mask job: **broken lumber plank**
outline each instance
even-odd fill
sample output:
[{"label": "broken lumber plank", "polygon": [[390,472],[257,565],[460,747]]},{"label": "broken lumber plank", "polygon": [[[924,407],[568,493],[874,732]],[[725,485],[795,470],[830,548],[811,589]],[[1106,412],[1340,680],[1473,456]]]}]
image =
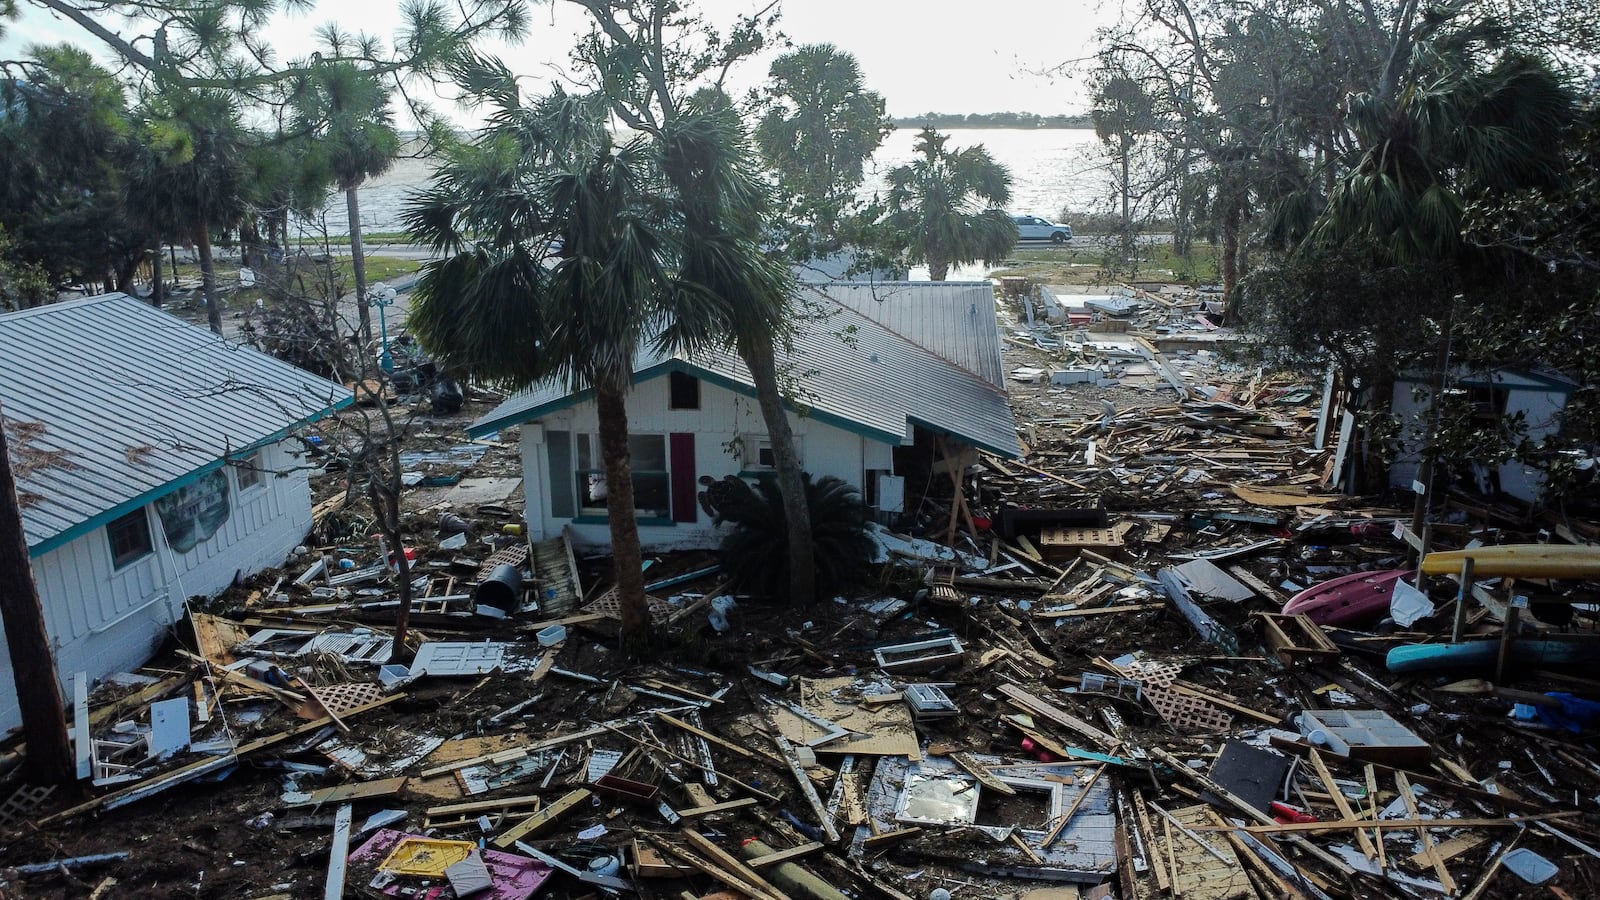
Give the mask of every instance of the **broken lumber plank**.
[{"label": "broken lumber plank", "polygon": [[1277,823],[1253,825],[1229,825],[1200,828],[1196,830],[1229,830],[1242,831],[1257,835],[1295,834],[1363,829],[1380,830],[1411,830],[1421,828],[1474,828],[1515,827],[1546,820],[1564,819],[1581,815],[1580,811],[1569,810],[1560,812],[1502,818],[1447,818],[1363,819],[1336,820],[1300,823]]},{"label": "broken lumber plank", "polygon": [[922,833],[921,827],[910,826],[876,834],[864,839],[862,842],[863,848],[874,849],[914,837]]},{"label": "broken lumber plank", "polygon": [[335,827],[330,854],[330,859],[325,881],[324,900],[342,900],[344,895],[353,809],[352,804],[344,803],[336,812]]},{"label": "broken lumber plank", "polygon": [[549,825],[587,800],[593,795],[587,788],[577,788],[522,821],[497,837],[492,842],[497,848],[504,849],[510,848],[523,837],[528,836]]},{"label": "broken lumber plank", "polygon": [[[1314,772],[1329,794],[1330,798],[1341,817],[1347,820],[1356,819],[1355,813],[1336,783],[1317,749],[1312,748],[1309,755]],[[1355,833],[1358,844],[1364,855],[1369,859],[1376,859],[1377,851],[1365,829],[1357,829]]]},{"label": "broken lumber plank", "polygon": [[731,811],[756,805],[757,801],[753,798],[746,797],[730,801],[673,810],[677,815],[683,818],[695,818],[716,813]]},{"label": "broken lumber plank", "polygon": [[840,835],[832,819],[817,793],[814,784],[799,761],[792,744],[781,734],[773,734],[772,739],[788,765],[792,775],[799,786],[801,794],[811,808],[829,842],[835,844],[840,841]]},{"label": "broken lumber plank", "polygon": [[782,768],[782,761],[770,755],[751,748],[739,745],[714,733],[698,727],[666,712],[657,712],[657,718],[674,727],[705,740],[735,754],[749,759],[765,761]]},{"label": "broken lumber plank", "polygon": [[824,845],[819,842],[812,841],[787,849],[778,851],[746,860],[746,864],[753,868],[758,869],[768,866],[797,859],[823,849]]},{"label": "broken lumber plank", "polygon": [[286,803],[285,807],[294,808],[309,806],[321,806],[331,803],[346,803],[365,799],[394,796],[402,791],[408,779],[404,775],[390,778],[350,784],[327,788],[311,792],[302,799]]},{"label": "broken lumber plank", "polygon": [[605,723],[582,731],[542,740],[525,746],[511,748],[493,753],[465,759],[455,760],[444,765],[425,770],[420,774],[423,779],[451,773],[459,769],[490,763],[503,763],[523,758],[539,751],[598,736],[607,733],[609,729]]},{"label": "broken lumber plank", "polygon": [[661,853],[695,868],[704,874],[725,885],[756,900],[777,900],[777,898],[751,883],[726,870],[668,842],[646,834],[646,839]]},{"label": "broken lumber plank", "polygon": [[425,810],[425,816],[463,815],[533,806],[539,805],[542,801],[537,795],[524,795],[496,799],[430,807]]},{"label": "broken lumber plank", "polygon": [[1015,704],[1032,714],[1047,719],[1092,741],[1108,752],[1120,744],[1118,739],[1083,720],[1013,684],[1003,684],[997,689]]},{"label": "broken lumber plank", "polygon": [[1043,619],[1055,619],[1074,618],[1148,611],[1162,608],[1166,605],[1162,603],[1137,603],[1093,608],[1081,608],[1066,610],[1043,610],[1032,613],[1034,618]]},{"label": "broken lumber plank", "polygon": [[[1457,887],[1444,861],[1438,856],[1430,828],[1420,825],[1417,830],[1421,840],[1422,852],[1428,860],[1448,896],[1457,893]],[[1419,808],[1412,788],[1404,773],[1397,771],[1394,775],[1395,784],[1411,819],[1420,819]]]},{"label": "broken lumber plank", "polygon": [[1076,798],[1071,806],[1064,814],[1060,822],[1046,835],[1041,844],[1041,849],[1047,849],[1065,830],[1079,809],[1087,799],[1090,793],[1106,770],[1106,765],[1100,765],[1084,786],[1081,794]]},{"label": "broken lumber plank", "polygon": [[[1159,746],[1149,748],[1150,754],[1178,774],[1191,780],[1225,802],[1239,813],[1263,825],[1274,825],[1278,824],[1269,815],[1240,798],[1208,776],[1194,770]],[[1355,869],[1329,852],[1299,835],[1292,835],[1290,840],[1299,849],[1346,877],[1354,877]]]},{"label": "broken lumber plank", "polygon": [[760,873],[707,838],[692,829],[686,828],[681,831],[686,841],[724,869],[764,891],[769,895],[780,900],[789,900],[788,895],[763,877]]},{"label": "broken lumber plank", "polygon": [[980,763],[968,753],[959,751],[951,751],[945,755],[959,767],[978,780],[984,787],[1009,796],[1013,796],[1017,793],[1014,788],[993,774],[987,767]]},{"label": "broken lumber plank", "polygon": [[[1489,840],[1488,835],[1474,834],[1462,834],[1450,838],[1434,847],[1433,856],[1442,861],[1447,862],[1482,845]],[[1408,860],[1419,869],[1432,863],[1426,850],[1412,855]]]}]

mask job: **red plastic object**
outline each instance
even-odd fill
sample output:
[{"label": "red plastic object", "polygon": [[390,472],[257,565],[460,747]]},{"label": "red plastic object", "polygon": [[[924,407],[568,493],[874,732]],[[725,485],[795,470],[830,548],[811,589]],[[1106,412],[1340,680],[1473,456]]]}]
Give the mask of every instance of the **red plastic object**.
[{"label": "red plastic object", "polygon": [[1269,808],[1273,816],[1274,820],[1281,824],[1301,824],[1314,823],[1320,821],[1317,817],[1281,802],[1273,801]]},{"label": "red plastic object", "polygon": [[1025,751],[1036,757],[1039,761],[1046,763],[1051,763],[1057,761],[1057,758],[1051,753],[1041,748],[1030,738],[1024,737],[1021,742],[1021,748]]}]

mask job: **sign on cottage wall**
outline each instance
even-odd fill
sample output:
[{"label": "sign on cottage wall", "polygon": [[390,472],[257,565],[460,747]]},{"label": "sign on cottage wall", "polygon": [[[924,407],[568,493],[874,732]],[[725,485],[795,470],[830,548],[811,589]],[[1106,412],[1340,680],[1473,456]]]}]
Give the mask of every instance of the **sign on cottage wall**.
[{"label": "sign on cottage wall", "polygon": [[185,553],[213,535],[230,517],[229,485],[225,472],[219,469],[193,483],[157,500],[155,506],[168,544],[174,552]]}]

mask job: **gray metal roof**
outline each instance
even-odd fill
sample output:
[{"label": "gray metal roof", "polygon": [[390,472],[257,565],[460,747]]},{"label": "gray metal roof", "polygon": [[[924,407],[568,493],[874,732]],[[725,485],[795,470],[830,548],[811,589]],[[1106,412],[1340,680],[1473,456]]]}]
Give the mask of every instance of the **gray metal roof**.
[{"label": "gray metal roof", "polygon": [[992,282],[898,282],[843,282],[809,285],[803,299],[820,295],[857,312],[1002,389],[1006,381],[1000,353],[999,327]]},{"label": "gray metal roof", "polygon": [[[813,418],[892,444],[904,444],[911,425],[919,425],[1004,456],[1020,457],[1021,449],[1006,391],[858,312],[816,297],[821,317],[807,322],[793,338],[793,351],[779,363],[799,389],[801,401]],[[635,359],[635,382],[659,377],[673,370],[690,372],[725,387],[753,396],[753,378],[733,350],[690,356],[673,356],[642,349]],[[590,393],[551,383],[515,394],[473,425],[470,433],[479,436],[564,409],[588,397]],[[998,334],[990,328],[988,338],[998,344]]]},{"label": "gray metal roof", "polygon": [[23,499],[23,524],[30,551],[35,556],[188,483],[221,464],[222,459],[279,439],[295,427],[351,402],[350,389],[248,348],[230,342],[125,294],[109,294],[0,315],[0,403],[12,433],[11,456]]}]

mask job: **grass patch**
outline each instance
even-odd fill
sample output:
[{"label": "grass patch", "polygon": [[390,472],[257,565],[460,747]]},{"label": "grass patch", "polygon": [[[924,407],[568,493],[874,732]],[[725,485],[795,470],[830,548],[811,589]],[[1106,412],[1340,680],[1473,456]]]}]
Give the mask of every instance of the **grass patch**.
[{"label": "grass patch", "polygon": [[[386,256],[367,256],[366,261],[366,271],[368,283],[392,280],[416,273],[424,261]],[[186,285],[198,286],[202,278],[199,263],[186,262],[178,264],[175,274],[169,265],[163,274],[165,278],[175,277]],[[218,264],[217,271],[219,284],[224,286],[237,285],[237,264]],[[354,279],[353,262],[349,257],[336,260],[335,269],[353,291]]]},{"label": "grass patch", "polygon": [[1196,284],[1213,283],[1218,279],[1219,255],[1211,243],[1195,242],[1188,256],[1178,256],[1169,243],[1144,244],[1139,247],[1139,259],[1135,260],[1132,269],[1108,265],[1108,250],[1102,246],[1077,243],[1062,246],[1017,248],[992,274],[1026,277],[1039,282],[1061,284],[1102,284],[1111,281],[1170,281]]}]

